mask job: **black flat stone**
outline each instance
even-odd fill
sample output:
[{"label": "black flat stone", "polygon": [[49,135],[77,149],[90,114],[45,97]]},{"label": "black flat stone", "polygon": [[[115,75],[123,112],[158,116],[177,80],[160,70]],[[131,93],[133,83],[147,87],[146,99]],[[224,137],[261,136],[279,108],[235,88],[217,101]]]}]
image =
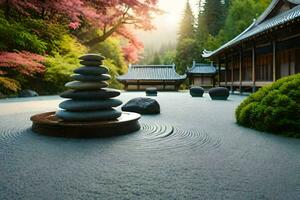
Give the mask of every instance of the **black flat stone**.
[{"label": "black flat stone", "polygon": [[78,81],[84,81],[82,82],[87,81],[87,82],[94,81],[106,81],[111,79],[111,76],[109,74],[95,75],[90,75],[74,74],[76,75],[72,75],[71,78]]},{"label": "black flat stone", "polygon": [[100,67],[98,66],[102,65],[102,61],[98,61],[94,60],[93,61],[89,60],[83,60],[79,62],[81,63],[79,64],[86,66],[91,66]]},{"label": "black flat stone", "polygon": [[86,101],[70,100],[66,100],[59,104],[59,107],[68,111],[86,111],[103,110],[101,109],[106,110],[113,108],[111,107],[116,107],[121,105],[122,103],[122,101],[117,99],[107,99],[103,100]]},{"label": "black flat stone", "polygon": [[108,85],[108,83],[104,81],[98,82],[87,82],[75,81],[71,81],[73,82],[69,82],[65,84],[65,88],[66,87],[70,89],[79,90],[96,90],[107,87]]},{"label": "black flat stone", "polygon": [[80,91],[70,90],[63,92],[60,96],[63,98],[68,98],[76,100],[89,100],[106,99],[116,97],[120,95],[120,91],[118,90],[107,88],[103,88],[103,89],[91,91]]},{"label": "black flat stone", "polygon": [[74,73],[78,74],[87,75],[98,75],[107,74],[109,72],[108,68],[107,68],[103,66],[98,67],[90,66],[84,66],[80,67],[74,70]]},{"label": "black flat stone", "polygon": [[85,60],[96,61],[101,61],[105,59],[105,57],[99,54],[88,54],[84,55],[78,58],[81,60]]},{"label": "black flat stone", "polygon": [[154,99],[150,98],[139,97],[137,98],[132,99],[122,106],[122,111],[135,112],[135,113],[144,114],[159,114],[160,112],[160,106],[158,102]]},{"label": "black flat stone", "polygon": [[57,111],[55,115],[59,118],[65,121],[101,121],[112,120],[116,119],[121,116],[122,112],[115,109],[111,109],[111,110],[90,111],[82,112],[72,112],[64,110],[61,110]]}]

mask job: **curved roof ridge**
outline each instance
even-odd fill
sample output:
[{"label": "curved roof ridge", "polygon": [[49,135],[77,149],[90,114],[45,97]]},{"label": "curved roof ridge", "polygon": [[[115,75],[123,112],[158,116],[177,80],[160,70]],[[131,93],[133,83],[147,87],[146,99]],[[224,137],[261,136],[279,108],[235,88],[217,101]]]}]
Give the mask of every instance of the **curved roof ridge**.
[{"label": "curved roof ridge", "polygon": [[223,45],[216,50],[210,52],[205,50],[203,51],[202,56],[206,58],[210,57],[215,54],[219,52],[225,48],[229,47],[241,41],[270,29],[297,18],[300,18],[300,2],[299,5],[298,5],[287,11],[283,12],[278,15],[274,16],[274,17],[264,21],[263,22],[258,24],[254,21],[249,27],[236,37]]},{"label": "curved roof ridge", "polygon": [[[256,25],[257,25],[263,22],[273,10],[281,0],[273,0],[263,13],[257,18]],[[300,4],[300,0],[285,0],[293,4]]]},{"label": "curved roof ridge", "polygon": [[205,48],[202,55],[204,57],[208,57],[212,54],[214,54],[218,52],[220,50],[228,46],[229,46],[240,37],[250,30],[250,29],[254,27],[256,23],[256,21],[254,18],[253,21],[251,25],[238,35],[220,47],[214,51],[207,51]]},{"label": "curved roof ridge", "polygon": [[262,14],[258,17],[256,21],[256,25],[257,25],[263,21],[272,11],[280,1],[281,0],[272,0],[272,2],[270,4]]}]

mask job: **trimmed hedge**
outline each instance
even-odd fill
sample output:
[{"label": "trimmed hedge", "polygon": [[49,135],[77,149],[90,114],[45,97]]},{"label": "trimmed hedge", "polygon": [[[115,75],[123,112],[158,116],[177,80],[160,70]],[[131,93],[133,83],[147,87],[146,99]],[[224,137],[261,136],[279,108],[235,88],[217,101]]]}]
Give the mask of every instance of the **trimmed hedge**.
[{"label": "trimmed hedge", "polygon": [[256,92],[251,95],[240,104],[236,110],[236,119],[238,124],[248,127],[263,131],[266,131],[278,134],[282,134],[288,136],[300,138],[300,73],[280,79],[273,83],[262,88]]}]

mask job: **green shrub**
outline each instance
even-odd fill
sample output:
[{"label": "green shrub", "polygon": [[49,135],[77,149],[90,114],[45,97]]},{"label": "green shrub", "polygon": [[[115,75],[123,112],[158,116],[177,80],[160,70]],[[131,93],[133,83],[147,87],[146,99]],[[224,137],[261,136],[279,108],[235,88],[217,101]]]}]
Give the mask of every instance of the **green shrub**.
[{"label": "green shrub", "polygon": [[1,77],[0,75],[0,93],[7,94],[12,94],[18,92],[20,90],[20,86],[19,82],[13,79],[5,77]]},{"label": "green shrub", "polygon": [[44,81],[42,94],[56,94],[67,89],[64,86],[66,82],[71,81],[70,76],[73,72],[74,69],[80,66],[79,61],[79,57],[87,52],[87,48],[79,43],[75,38],[69,35],[64,35],[61,40],[59,46],[59,51],[53,53],[53,56],[49,56],[47,57],[45,65],[47,68],[43,81]]},{"label": "green shrub", "polygon": [[282,134],[286,135],[300,138],[300,74],[290,76],[280,79],[272,84],[269,85],[262,88],[257,92],[252,94],[239,105],[235,112],[236,116],[237,123],[241,125],[259,130],[272,132],[278,134]]}]

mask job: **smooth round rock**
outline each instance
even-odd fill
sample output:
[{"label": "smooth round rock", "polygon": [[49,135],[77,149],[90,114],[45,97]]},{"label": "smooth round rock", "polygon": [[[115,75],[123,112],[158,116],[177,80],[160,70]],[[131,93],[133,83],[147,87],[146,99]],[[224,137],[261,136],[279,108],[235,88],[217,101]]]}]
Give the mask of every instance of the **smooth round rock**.
[{"label": "smooth round rock", "polygon": [[146,96],[157,96],[157,88],[153,87],[148,87],[150,88],[146,88],[145,93],[146,91]]},{"label": "smooth round rock", "polygon": [[105,57],[99,54],[86,54],[78,58],[81,60],[91,60],[94,61],[92,60],[101,61],[105,59]]},{"label": "smooth round rock", "polygon": [[159,114],[160,112],[160,106],[158,102],[154,99],[150,98],[139,97],[137,98],[131,99],[131,100],[127,102],[124,106],[121,107],[122,111],[135,112],[141,114]]},{"label": "smooth round rock", "polygon": [[227,88],[223,87],[215,87],[217,88],[212,88],[209,90],[209,94],[212,100],[227,100],[227,99],[229,96],[229,90]]},{"label": "smooth round rock", "polygon": [[112,98],[116,97],[120,95],[120,91],[118,90],[113,89],[109,88],[104,88],[99,90],[93,91],[81,91],[69,90],[64,92],[59,96],[63,98],[68,98],[76,100],[90,100],[105,99]]},{"label": "smooth round rock", "polygon": [[70,89],[79,90],[95,90],[107,87],[108,85],[108,83],[103,81],[101,82],[85,82],[75,81],[71,81],[73,82],[69,82],[65,84],[65,88],[66,87]]},{"label": "smooth round rock", "polygon": [[91,66],[100,67],[98,66],[102,65],[102,61],[90,60],[84,60],[80,61],[80,64],[86,66]]},{"label": "smooth round rock", "polygon": [[79,81],[87,82],[92,81],[90,82],[97,81],[106,81],[111,79],[111,76],[109,74],[95,75],[85,75],[79,74],[75,74],[70,77],[73,79]]},{"label": "smooth round rock", "polygon": [[40,95],[36,92],[37,91],[27,89],[26,90],[22,90],[19,95],[19,97],[35,97]]},{"label": "smooth round rock", "polygon": [[117,118],[121,116],[122,112],[115,109],[110,109],[112,110],[91,111],[81,112],[73,112],[62,110],[57,111],[55,115],[61,119],[65,121],[99,121],[112,120]]},{"label": "smooth round rock", "polygon": [[126,134],[140,130],[140,125],[138,121],[140,119],[140,115],[135,113],[123,112],[119,118],[113,120],[105,121],[78,121],[74,122],[64,121],[55,116],[55,112],[48,112],[35,115],[31,117],[32,125],[32,130],[39,134],[58,137],[83,138],[107,137],[111,136],[115,136],[119,135]]},{"label": "smooth round rock", "polygon": [[116,107],[121,105],[122,103],[122,101],[117,99],[107,99],[105,100],[91,101],[87,101],[69,100],[65,101],[59,104],[59,106],[62,110],[63,109],[70,111],[84,111],[103,110],[101,109],[106,110],[113,108],[111,107]]},{"label": "smooth round rock", "polygon": [[199,86],[192,86],[189,91],[190,91],[190,95],[193,97],[203,97],[204,92],[205,92],[203,88]]},{"label": "smooth round rock", "polygon": [[74,70],[74,73],[78,74],[87,75],[98,75],[107,74],[109,72],[108,68],[107,68],[103,66],[98,67],[88,66],[84,66],[80,67]]}]

